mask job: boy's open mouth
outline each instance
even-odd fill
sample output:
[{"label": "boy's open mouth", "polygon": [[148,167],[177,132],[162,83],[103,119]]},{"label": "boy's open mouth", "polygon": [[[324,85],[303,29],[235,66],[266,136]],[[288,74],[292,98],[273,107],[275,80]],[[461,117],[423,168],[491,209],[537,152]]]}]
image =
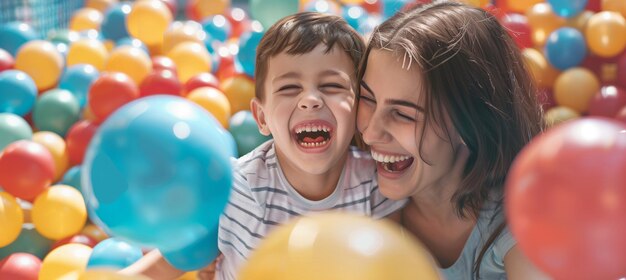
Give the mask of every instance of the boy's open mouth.
[{"label": "boy's open mouth", "polygon": [[391,155],[379,153],[372,150],[371,153],[373,158],[377,163],[378,167],[382,168],[385,171],[392,173],[398,173],[403,171],[409,167],[414,161],[414,157],[405,155]]},{"label": "boy's open mouth", "polygon": [[297,125],[294,129],[296,139],[299,145],[305,148],[315,148],[322,147],[329,143],[332,133],[332,128],[328,125],[321,123],[308,123]]}]

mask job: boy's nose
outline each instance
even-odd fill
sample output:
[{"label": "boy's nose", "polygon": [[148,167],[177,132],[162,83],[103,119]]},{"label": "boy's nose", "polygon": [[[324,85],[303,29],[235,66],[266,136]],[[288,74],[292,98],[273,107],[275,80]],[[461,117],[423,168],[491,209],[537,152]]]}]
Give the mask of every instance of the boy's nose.
[{"label": "boy's nose", "polygon": [[319,95],[318,93],[306,93],[300,100],[298,106],[301,109],[318,109],[323,107],[323,101]]}]

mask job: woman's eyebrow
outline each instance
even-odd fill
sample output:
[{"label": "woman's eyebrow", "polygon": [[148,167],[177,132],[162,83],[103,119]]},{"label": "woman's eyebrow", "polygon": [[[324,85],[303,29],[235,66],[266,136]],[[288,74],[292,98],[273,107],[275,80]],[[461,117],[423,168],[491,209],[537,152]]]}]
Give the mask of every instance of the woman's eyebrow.
[{"label": "woman's eyebrow", "polygon": [[[390,105],[395,105],[408,107],[412,108],[421,112],[425,112],[424,108],[416,104],[409,101],[397,99],[386,99],[384,103]],[[360,83],[362,87],[368,91],[373,95],[375,95],[375,94],[367,84],[362,80],[361,79]]]}]

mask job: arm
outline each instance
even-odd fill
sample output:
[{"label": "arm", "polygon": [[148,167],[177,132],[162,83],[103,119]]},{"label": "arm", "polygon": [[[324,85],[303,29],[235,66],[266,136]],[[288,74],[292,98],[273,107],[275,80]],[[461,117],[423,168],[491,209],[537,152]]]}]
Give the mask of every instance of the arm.
[{"label": "arm", "polygon": [[546,279],[552,279],[541,271],[533,264],[530,261],[522,252],[516,244],[508,251],[504,258],[505,270],[507,274],[507,278],[511,280],[526,279],[535,279],[539,280]]},{"label": "arm", "polygon": [[144,256],[136,262],[120,271],[120,274],[127,275],[143,275],[148,277],[151,279],[175,279],[183,275],[185,272],[177,269],[168,263],[157,249],[151,251]]}]

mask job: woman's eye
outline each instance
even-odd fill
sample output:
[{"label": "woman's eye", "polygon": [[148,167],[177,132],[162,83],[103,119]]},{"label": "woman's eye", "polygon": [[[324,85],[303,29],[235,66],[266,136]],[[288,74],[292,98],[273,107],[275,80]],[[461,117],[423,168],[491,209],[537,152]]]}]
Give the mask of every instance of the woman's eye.
[{"label": "woman's eye", "polygon": [[396,110],[395,112],[394,110],[394,114],[400,118],[406,121],[415,122],[415,118],[405,114],[401,112]]}]

